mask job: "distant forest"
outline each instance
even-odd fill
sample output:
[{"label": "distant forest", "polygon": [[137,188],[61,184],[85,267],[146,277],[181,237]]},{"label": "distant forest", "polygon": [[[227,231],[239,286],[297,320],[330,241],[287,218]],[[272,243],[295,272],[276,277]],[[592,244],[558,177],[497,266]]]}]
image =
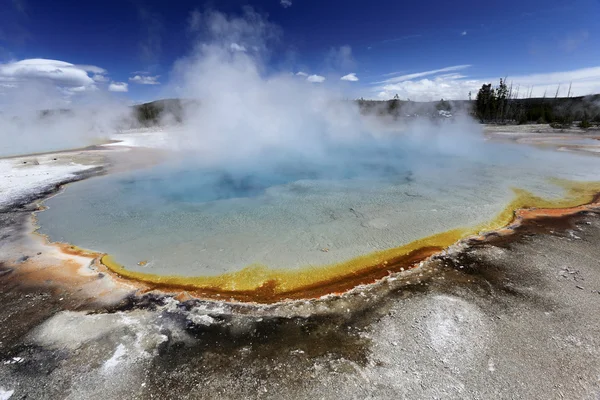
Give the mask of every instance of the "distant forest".
[{"label": "distant forest", "polygon": [[558,98],[559,86],[554,98],[547,98],[545,94],[543,98],[527,98],[519,99],[512,86],[507,85],[506,80],[500,79],[499,85],[493,88],[491,84],[484,84],[478,92],[472,108],[472,114],[482,122],[504,123],[508,122],[525,123],[534,122],[543,124],[547,123],[558,128],[570,127],[573,123],[577,122],[580,128],[587,128],[600,123],[600,95]]},{"label": "distant forest", "polygon": [[[514,99],[510,90],[502,81],[500,85],[494,88],[491,84],[484,85],[474,100],[464,100],[458,101],[442,100],[435,102],[416,102],[397,98],[390,100],[354,100],[364,115],[374,115],[399,119],[422,117],[437,118],[448,118],[457,113],[462,112],[469,114],[482,123],[511,124],[524,124],[528,123],[549,124],[556,128],[567,128],[575,125],[585,129],[600,127],[600,95],[580,97],[528,98]],[[168,123],[175,123],[183,121],[184,117],[185,102],[178,99],[165,99],[134,106],[134,114],[139,124],[146,126]]]}]

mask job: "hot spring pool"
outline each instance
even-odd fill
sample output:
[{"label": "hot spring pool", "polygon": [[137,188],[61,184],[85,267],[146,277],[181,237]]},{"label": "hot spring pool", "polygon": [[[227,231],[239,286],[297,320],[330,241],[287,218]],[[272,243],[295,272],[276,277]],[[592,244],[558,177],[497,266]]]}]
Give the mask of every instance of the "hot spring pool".
[{"label": "hot spring pool", "polygon": [[339,263],[363,255],[404,245],[424,237],[458,228],[483,227],[500,213],[515,196],[513,188],[524,189],[542,198],[557,199],[565,197],[565,189],[549,178],[561,178],[579,181],[599,180],[600,158],[533,148],[514,144],[497,144],[477,141],[476,145],[431,148],[427,142],[396,138],[373,145],[347,147],[336,145],[317,157],[294,154],[265,154],[235,163],[207,164],[191,155],[182,155],[176,160],[147,169],[98,177],[70,185],[61,193],[45,202],[48,210],[37,214],[40,231],[53,241],[68,242],[83,248],[107,253],[127,270],[159,275],[212,276],[238,271],[252,265],[288,270]]}]

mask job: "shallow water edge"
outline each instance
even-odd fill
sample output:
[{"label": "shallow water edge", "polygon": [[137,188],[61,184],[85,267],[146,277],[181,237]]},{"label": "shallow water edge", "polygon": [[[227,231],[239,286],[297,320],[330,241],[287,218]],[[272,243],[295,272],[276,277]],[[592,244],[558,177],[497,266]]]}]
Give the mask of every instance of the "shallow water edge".
[{"label": "shallow water edge", "polygon": [[270,304],[290,300],[311,299],[329,295],[340,295],[362,285],[369,285],[396,274],[413,269],[431,257],[442,253],[451,246],[463,240],[481,238],[492,235],[506,235],[525,220],[543,217],[568,215],[598,206],[600,182],[575,182],[555,179],[553,183],[565,188],[565,198],[554,200],[541,198],[521,189],[514,189],[515,197],[495,218],[487,223],[472,227],[455,229],[423,238],[402,246],[357,257],[344,262],[321,266],[309,266],[294,270],[272,269],[263,265],[251,265],[239,271],[215,276],[200,276],[192,277],[159,275],[127,270],[108,254],[79,248],[74,245],[62,243],[51,243],[44,235],[44,240],[67,254],[91,258],[95,269],[142,293],[153,291],[178,295],[184,298],[191,298],[250,303]]}]

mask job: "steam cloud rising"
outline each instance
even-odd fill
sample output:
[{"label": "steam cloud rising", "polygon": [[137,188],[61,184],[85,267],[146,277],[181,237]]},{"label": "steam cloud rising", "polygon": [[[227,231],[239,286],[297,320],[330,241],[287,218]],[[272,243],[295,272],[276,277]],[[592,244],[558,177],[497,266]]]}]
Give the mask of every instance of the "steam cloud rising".
[{"label": "steam cloud rising", "polygon": [[[474,143],[478,127],[465,118],[437,126],[427,120],[414,121],[400,131],[398,125],[386,125],[383,121],[361,115],[356,102],[342,100],[344,94],[340,87],[312,85],[304,79],[289,72],[268,73],[269,44],[278,42],[281,34],[278,29],[249,8],[240,16],[229,17],[217,12],[193,13],[190,19],[190,28],[199,38],[190,55],[177,61],[172,75],[171,86],[179,98],[185,99],[183,124],[172,132],[173,145],[179,151],[178,160],[168,167],[162,166],[135,182],[127,182],[128,187],[135,190],[164,192],[170,199],[207,200],[257,194],[269,186],[305,179],[389,178],[393,176],[405,177],[409,172],[407,164],[416,160],[415,154],[432,149],[438,154],[464,152],[467,142]],[[453,145],[461,140],[462,146]]]},{"label": "steam cloud rising", "polygon": [[106,139],[117,129],[131,124],[131,110],[121,102],[100,91],[89,88],[78,91],[80,87],[56,87],[55,82],[45,79],[25,81],[6,87],[6,91],[0,93],[0,156],[5,156],[66,149],[86,146]]},{"label": "steam cloud rising", "polygon": [[[202,200],[255,193],[273,184],[303,179],[340,179],[362,177],[385,177],[407,174],[407,165],[431,150],[439,154],[465,153],[475,142],[477,126],[464,117],[439,125],[424,119],[404,124],[386,124],[382,118],[362,116],[356,102],[342,100],[345,96],[343,82],[315,85],[289,71],[273,72],[269,65],[270,49],[282,40],[282,31],[250,8],[245,8],[241,15],[229,16],[213,11],[193,12],[188,21],[190,33],[197,38],[191,54],[175,62],[166,92],[184,100],[183,120],[176,124],[166,116],[162,124],[169,126],[171,146],[178,150],[172,164],[148,172],[148,178],[137,183],[149,190],[159,189],[181,197],[202,192]],[[11,93],[10,105],[0,117],[0,135],[4,144],[0,155],[76,147],[110,135],[115,129],[133,126],[130,108],[101,90],[93,90],[67,98],[51,84],[42,81],[26,84]],[[45,108],[53,112],[40,113]]]}]

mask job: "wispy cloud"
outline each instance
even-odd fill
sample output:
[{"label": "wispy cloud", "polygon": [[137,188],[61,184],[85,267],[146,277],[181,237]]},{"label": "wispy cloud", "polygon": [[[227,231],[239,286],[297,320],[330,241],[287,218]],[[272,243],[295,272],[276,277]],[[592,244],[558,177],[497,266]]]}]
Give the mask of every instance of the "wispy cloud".
[{"label": "wispy cloud", "polygon": [[307,77],[308,75],[308,74],[302,71],[300,71],[295,74],[298,76],[302,76]]},{"label": "wispy cloud", "polygon": [[106,74],[107,71],[103,68],[97,66],[91,65],[75,65],[76,68],[82,69],[88,72],[90,72],[96,74]]},{"label": "wispy cloud", "polygon": [[466,36],[467,35],[467,31],[463,31],[461,34],[461,36]]},{"label": "wispy cloud", "polygon": [[233,51],[246,52],[247,50],[245,46],[240,45],[236,43],[231,43],[230,48]]},{"label": "wispy cloud", "polygon": [[382,74],[380,75],[383,76],[392,76],[402,74],[403,74],[407,71],[403,70],[405,71],[396,71],[388,73]]},{"label": "wispy cloud", "polygon": [[522,82],[528,85],[538,86],[564,84],[568,84],[573,81],[573,87],[577,84],[589,84],[592,90],[592,86],[597,86],[600,81],[600,66],[597,67],[585,68],[567,71],[544,73],[517,76],[507,79],[517,82]]},{"label": "wispy cloud", "polygon": [[461,70],[465,69],[470,67],[470,65],[458,65],[456,66],[452,66],[439,69],[402,75],[376,82],[373,83],[378,84],[391,84],[414,79],[427,76],[439,74],[445,72],[449,72]]},{"label": "wispy cloud", "polygon": [[136,75],[134,76],[129,78],[129,81],[137,84],[150,85],[157,85],[161,83],[159,82],[158,81],[159,75],[154,76],[140,75]]},{"label": "wispy cloud", "polygon": [[[373,84],[372,90],[376,97],[388,99],[398,94],[401,98],[424,101],[433,101],[441,99],[467,99],[470,91],[474,97],[482,85],[488,83],[498,84],[500,77],[480,78],[473,78],[455,71],[465,69],[467,66],[458,66],[400,76],[394,82],[384,81]],[[521,95],[531,92],[533,97],[542,97],[545,92],[554,94],[560,86],[559,96],[566,96],[571,84],[571,95],[576,96],[591,94],[600,92],[600,66],[566,71],[533,74],[508,77],[507,81],[515,88],[520,87]]]},{"label": "wispy cloud", "polygon": [[342,80],[346,81],[355,82],[359,80],[355,73],[351,73],[339,78]]},{"label": "wispy cloud", "polygon": [[111,83],[108,88],[109,91],[116,92],[128,92],[128,84],[124,82],[111,82]]},{"label": "wispy cloud", "polygon": [[290,0],[280,0],[280,4],[283,8],[287,8],[292,6],[292,1]]},{"label": "wispy cloud", "polygon": [[326,77],[314,74],[309,76],[305,79],[309,82],[314,83],[321,83],[325,81],[325,78]]},{"label": "wispy cloud", "polygon": [[107,76],[100,74],[94,74],[92,77],[92,79],[96,82],[103,83],[101,82],[106,82],[109,80]]}]

